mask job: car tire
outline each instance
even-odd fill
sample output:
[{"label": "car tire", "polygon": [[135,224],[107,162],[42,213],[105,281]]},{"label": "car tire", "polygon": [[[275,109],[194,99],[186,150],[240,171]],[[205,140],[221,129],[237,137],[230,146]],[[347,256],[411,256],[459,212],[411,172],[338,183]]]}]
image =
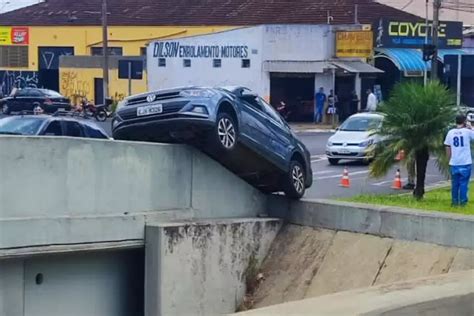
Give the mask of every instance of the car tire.
[{"label": "car tire", "polygon": [[328,158],[328,162],[329,160],[330,165],[338,165],[339,161],[339,159],[332,158]]},{"label": "car tire", "polygon": [[222,112],[217,115],[216,125],[212,132],[213,142],[218,152],[231,153],[237,146],[237,128],[236,123],[233,118],[227,112]]},{"label": "car tire", "polygon": [[296,160],[292,160],[290,163],[290,167],[288,173],[284,177],[284,192],[287,197],[291,199],[298,199],[302,198],[305,193],[306,188],[305,183],[306,182],[305,175],[305,171],[303,166],[300,162]]},{"label": "car tire", "polygon": [[6,115],[10,115],[11,111],[10,106],[9,108],[8,103],[7,105],[6,103],[2,105],[2,114]]}]

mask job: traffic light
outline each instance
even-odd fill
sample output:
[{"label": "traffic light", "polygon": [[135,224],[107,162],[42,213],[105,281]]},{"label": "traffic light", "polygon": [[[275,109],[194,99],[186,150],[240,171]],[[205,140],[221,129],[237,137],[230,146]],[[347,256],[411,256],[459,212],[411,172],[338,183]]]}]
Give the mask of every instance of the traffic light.
[{"label": "traffic light", "polygon": [[424,61],[428,61],[432,59],[433,56],[437,49],[435,45],[431,44],[424,44],[423,47],[423,59]]}]

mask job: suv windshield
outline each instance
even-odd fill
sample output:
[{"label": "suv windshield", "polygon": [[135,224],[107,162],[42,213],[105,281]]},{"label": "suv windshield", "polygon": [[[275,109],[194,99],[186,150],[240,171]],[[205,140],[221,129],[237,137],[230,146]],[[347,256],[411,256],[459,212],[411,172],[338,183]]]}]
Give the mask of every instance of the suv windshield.
[{"label": "suv windshield", "polygon": [[0,134],[23,135],[36,135],[40,129],[44,121],[43,119],[36,118],[14,117],[5,118],[0,120]]},{"label": "suv windshield", "polygon": [[380,117],[352,117],[345,121],[341,126],[339,130],[342,131],[349,131],[364,132],[378,128],[382,122],[382,118]]}]

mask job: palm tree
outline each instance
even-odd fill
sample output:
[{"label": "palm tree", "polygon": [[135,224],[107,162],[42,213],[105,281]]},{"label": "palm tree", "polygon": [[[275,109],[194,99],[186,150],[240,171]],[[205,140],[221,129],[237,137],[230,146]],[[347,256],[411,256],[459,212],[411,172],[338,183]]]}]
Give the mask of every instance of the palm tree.
[{"label": "palm tree", "polygon": [[416,199],[422,199],[425,192],[425,184],[426,170],[430,155],[436,156],[438,163],[439,170],[446,171],[448,166],[443,143],[446,133],[456,114],[455,99],[452,93],[444,86],[438,82],[432,82],[424,86],[414,82],[404,82],[395,87],[388,101],[380,107],[380,112],[384,114],[384,121],[377,133],[381,135],[384,140],[373,148],[376,157],[371,167],[371,176],[378,177],[385,175],[396,162],[394,157],[403,149],[406,157],[405,163],[413,159],[416,164],[416,186],[413,193]]}]

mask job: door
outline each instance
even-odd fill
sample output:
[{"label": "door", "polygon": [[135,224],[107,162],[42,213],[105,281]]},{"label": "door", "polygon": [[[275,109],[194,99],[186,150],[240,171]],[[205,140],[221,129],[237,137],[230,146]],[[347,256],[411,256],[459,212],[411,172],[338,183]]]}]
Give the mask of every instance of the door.
[{"label": "door", "polygon": [[101,78],[94,78],[94,102],[96,105],[105,103],[104,102],[104,92],[103,79]]},{"label": "door", "polygon": [[60,56],[70,56],[74,55],[74,47],[39,47],[38,50],[39,79],[39,83],[38,87],[42,87],[56,91],[59,91],[59,62]]}]

